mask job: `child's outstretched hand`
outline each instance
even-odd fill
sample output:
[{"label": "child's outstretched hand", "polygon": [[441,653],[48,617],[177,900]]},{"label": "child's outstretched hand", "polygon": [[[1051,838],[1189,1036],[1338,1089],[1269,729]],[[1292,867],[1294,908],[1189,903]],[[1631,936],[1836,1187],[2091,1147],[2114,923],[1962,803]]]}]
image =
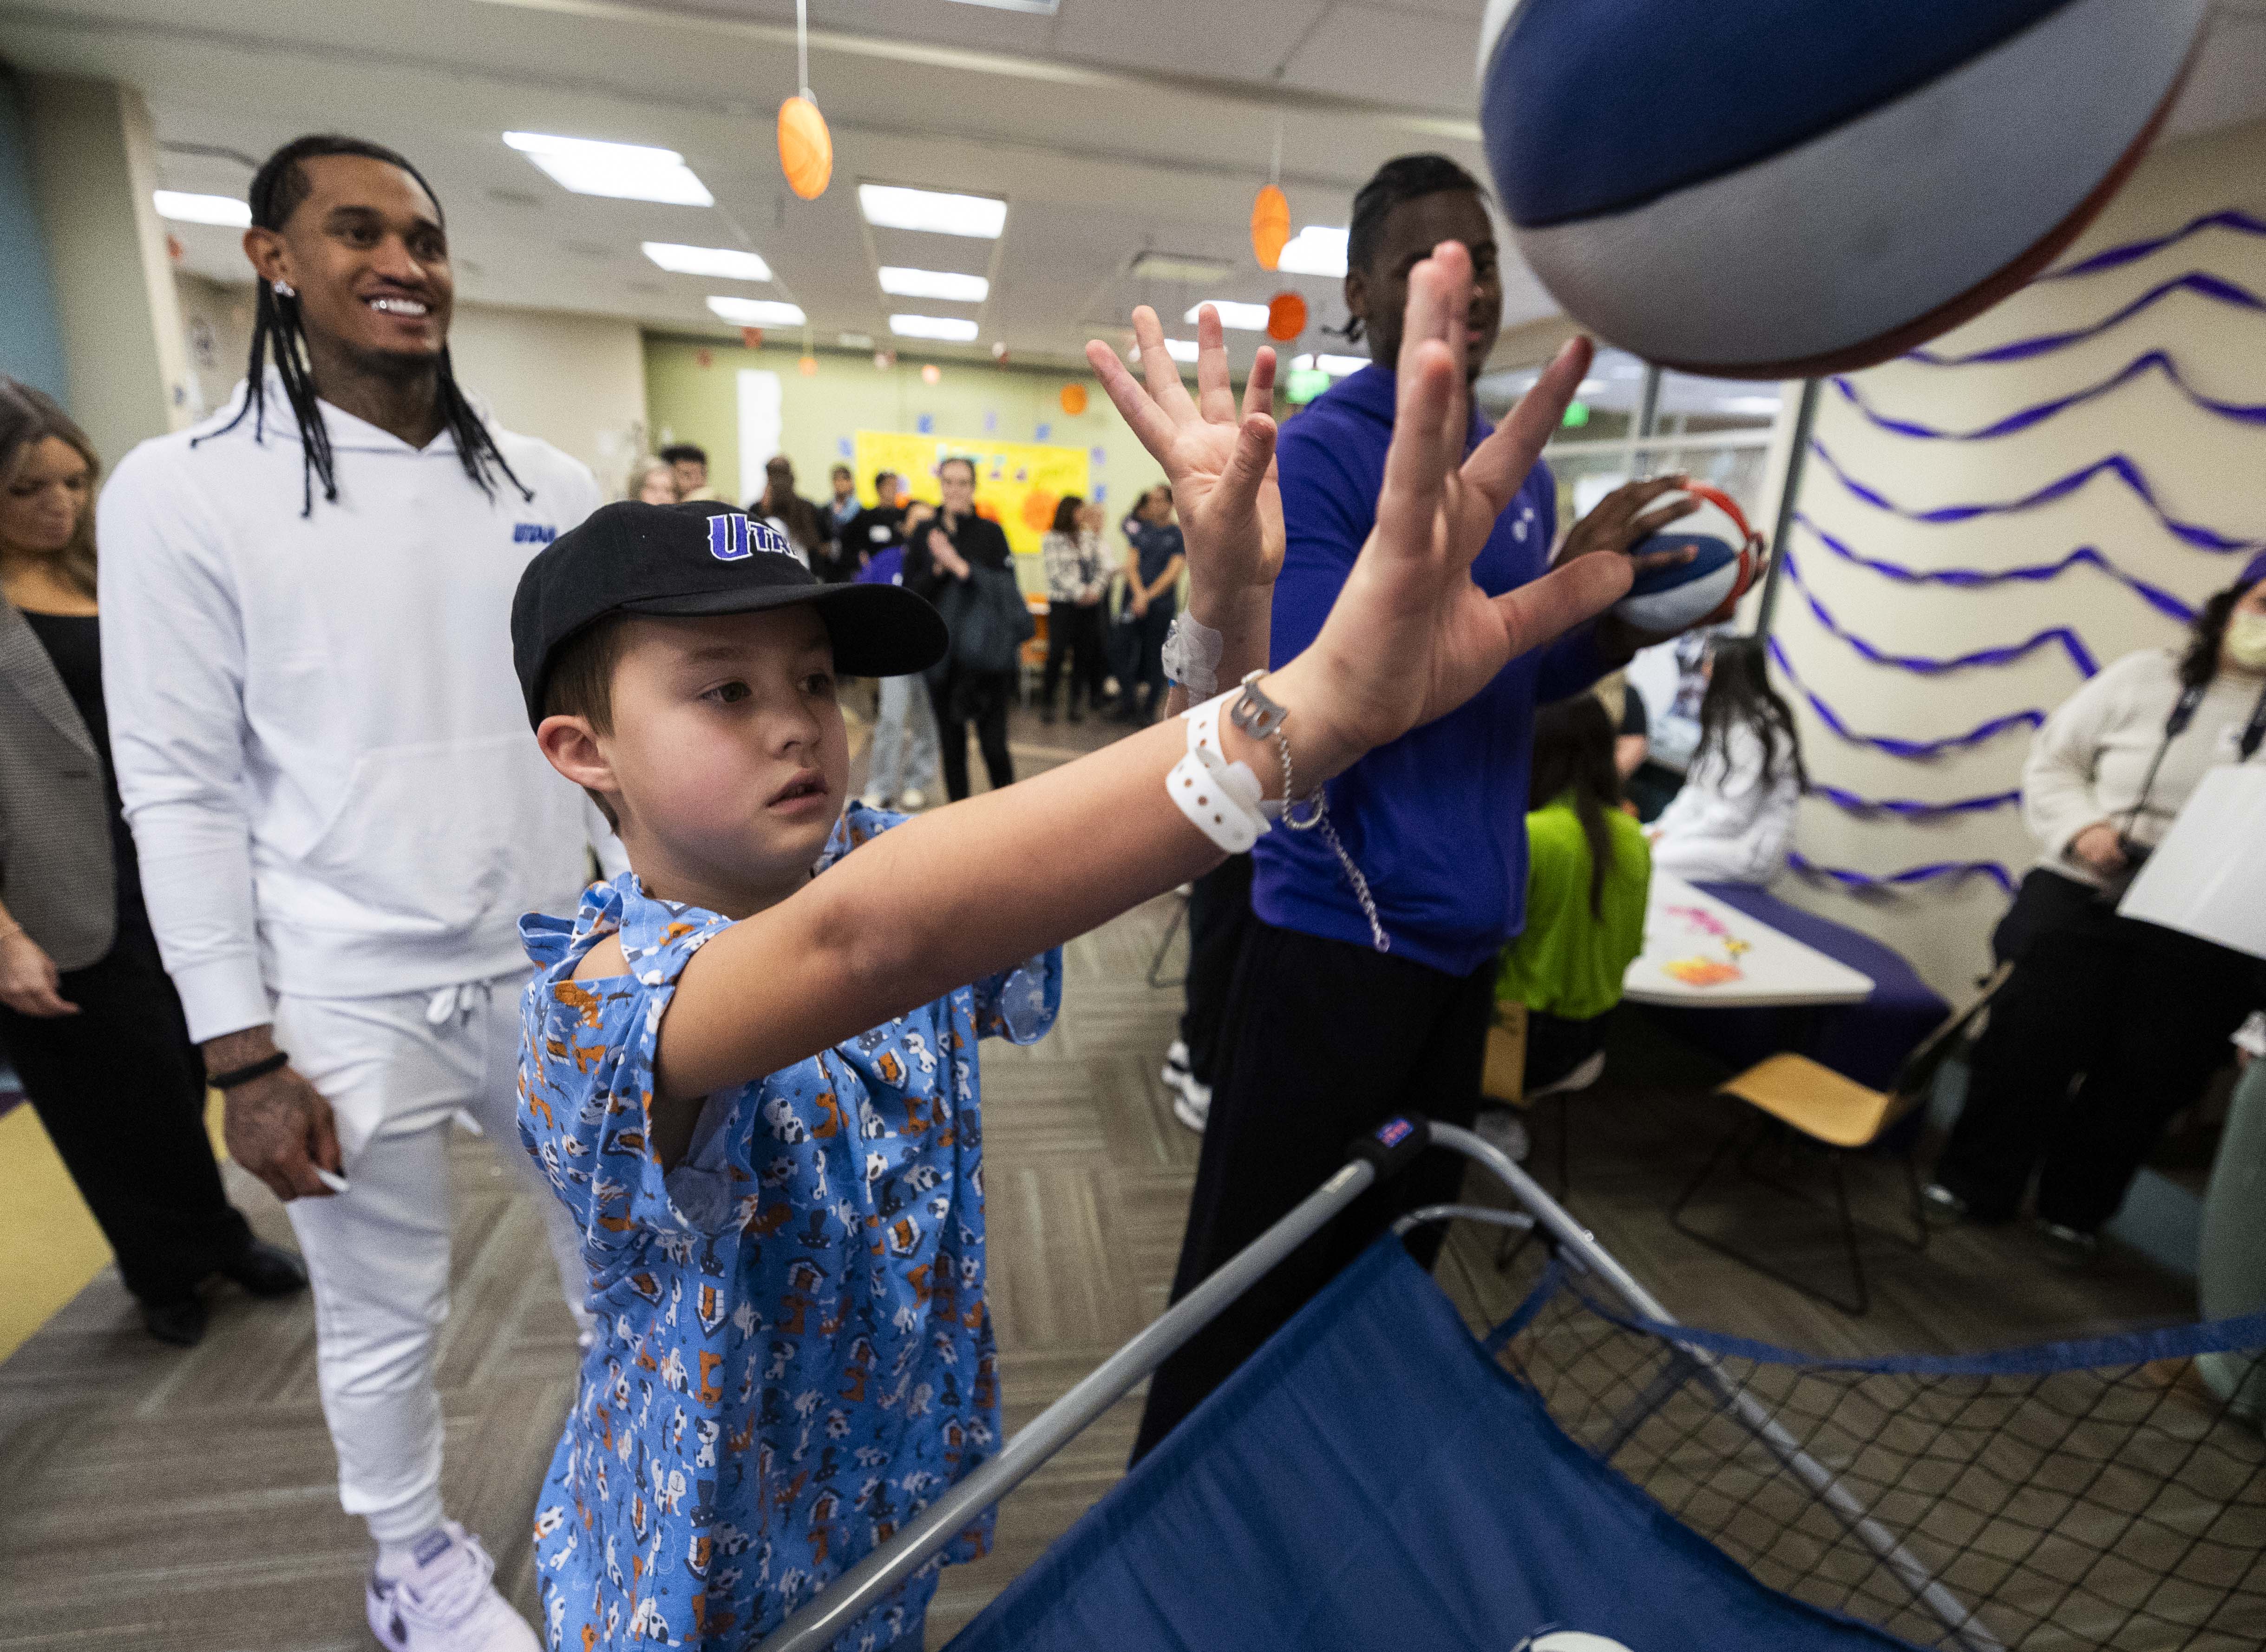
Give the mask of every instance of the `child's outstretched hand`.
[{"label": "child's outstretched hand", "polygon": [[1284,545],[1283,518],[1275,458],[1276,424],[1271,413],[1276,355],[1270,347],[1257,350],[1239,416],[1218,313],[1206,303],[1198,312],[1198,397],[1191,398],[1169,354],[1159,318],[1148,305],[1136,308],[1132,318],[1146,384],[1137,382],[1108,346],[1096,340],[1086,346],[1087,359],[1128,425],[1163,469],[1171,488],[1189,561],[1192,606],[1254,592],[1264,601],[1282,566]]},{"label": "child's outstretched hand", "polygon": [[1315,643],[1292,667],[1304,679],[1300,700],[1344,749],[1358,754],[1454,709],[1490,681],[1509,661],[1603,611],[1628,592],[1634,574],[1626,556],[1583,556],[1513,591],[1491,598],[1473,581],[1469,567],[1558,425],[1591,359],[1587,339],[1569,341],[1501,427],[1464,459],[1470,421],[1465,367],[1471,262],[1464,246],[1444,242],[1411,273],[1397,384],[1398,402],[1375,527]]}]

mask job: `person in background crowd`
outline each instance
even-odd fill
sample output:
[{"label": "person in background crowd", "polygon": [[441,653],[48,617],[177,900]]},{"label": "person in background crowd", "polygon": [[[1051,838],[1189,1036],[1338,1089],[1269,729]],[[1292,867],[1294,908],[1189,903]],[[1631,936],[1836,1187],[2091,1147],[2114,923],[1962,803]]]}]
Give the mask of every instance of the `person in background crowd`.
[{"label": "person in background crowd", "polygon": [[[902,583],[917,595],[933,600],[949,580],[968,581],[976,567],[1012,573],[1012,555],[1002,528],[976,513],[974,464],[968,458],[947,458],[938,471],[944,502],[937,519],[909,534]],[[973,724],[992,789],[1011,786],[1014,778],[1006,731],[1008,706],[1015,690],[1014,672],[970,671],[954,660],[931,673],[928,681],[938,726],[946,790],[954,802],[969,796],[967,730]]]},{"label": "person in background crowd", "polygon": [[[917,812],[939,788],[939,744],[930,698],[922,676],[908,675],[879,679],[875,719],[869,753],[867,787],[860,800],[868,808]],[[855,577],[859,582],[901,583],[906,547],[902,543],[885,545],[873,554]],[[934,507],[917,501],[905,513],[904,523],[915,532],[933,518]],[[877,492],[888,498],[895,480],[885,471],[877,481]]]},{"label": "person in background crowd", "polygon": [[864,563],[858,546],[849,542],[844,533],[862,508],[855,491],[854,475],[848,464],[837,463],[830,469],[831,499],[822,511],[822,524],[832,543],[833,580],[853,581]]},{"label": "person in background crowd", "polygon": [[854,548],[858,567],[863,567],[868,559],[904,544],[903,523],[907,507],[901,479],[889,471],[877,471],[874,479],[875,504],[859,510],[842,533],[845,558]]},{"label": "person in background crowd", "polygon": [[831,581],[831,537],[818,508],[796,493],[792,462],[784,455],[774,455],[765,464],[765,486],[760,497],[749,508],[749,514],[767,520],[786,537],[799,559],[822,580]]},{"label": "person in background crowd", "polygon": [[1624,681],[1621,716],[1614,742],[1613,764],[1624,786],[1644,764],[1649,753],[1649,721],[1644,700],[1635,683]]},{"label": "person in background crowd", "polygon": [[1105,676],[1103,610],[1113,573],[1100,540],[1100,511],[1073,493],[1060,500],[1042,547],[1049,600],[1047,654],[1042,692],[1042,721],[1054,721],[1056,689],[1067,664],[1071,678],[1064,713],[1071,724],[1084,720],[1078,700],[1083,688],[1087,704],[1100,713]]},{"label": "person in background crowd", "polygon": [[661,449],[659,457],[671,464],[675,471],[679,501],[712,501],[718,497],[708,482],[708,457],[704,449],[691,443],[674,443]]},{"label": "person in background crowd", "polygon": [[218,1273],[259,1297],[279,1297],[303,1289],[307,1274],[292,1253],[259,1242],[227,1198],[205,1126],[206,1077],[144,910],[137,859],[117,791],[102,685],[93,501],[99,460],[86,435],[44,393],[0,376],[0,1033],[33,1108],[110,1245],[150,1334],[175,1346],[194,1346],[207,1325],[198,1286]]},{"label": "person in background crowd", "polygon": [[[1925,1195],[1936,1219],[2002,1222],[2016,1216],[2034,1175],[2041,1234],[2064,1261],[2085,1262],[2168,1120],[2197,1100],[2261,991],[2256,965],[2228,949],[2161,926],[2119,917],[2115,909],[2132,873],[2211,767],[2255,761],[2266,731],[2266,554],[2203,606],[2183,649],[2145,649],[2114,662],[2054,711],[2035,738],[2022,782],[2022,814],[2042,852],[1992,939],[1998,961],[2014,964],[1972,1055],[1967,1099]],[[2257,855],[2259,844],[2228,843],[2226,855]]]},{"label": "person in background crowd", "polygon": [[[1163,646],[1176,610],[1178,582],[1186,562],[1181,530],[1173,524],[1173,504],[1170,490],[1160,484],[1143,495],[1120,527],[1129,545],[1124,568],[1128,582],[1127,603],[1137,632],[1131,676],[1122,683],[1115,720],[1137,725],[1154,720],[1162,711],[1167,688],[1162,663]],[[1144,688],[1147,694],[1137,701],[1137,690]]]},{"label": "person in background crowd", "polygon": [[[1620,1000],[1623,974],[1641,950],[1651,859],[1642,830],[1624,808],[1613,722],[1598,698],[1586,694],[1540,708],[1534,716],[1524,929],[1502,952],[1495,993],[1499,1003],[1521,1003],[1527,1009],[1523,1093],[1530,1097],[1569,1075],[1603,1049],[1611,1012]],[[1491,1121],[1483,1115],[1481,1131],[1517,1158],[1524,1157],[1524,1129],[1507,1112]]]},{"label": "person in background crowd", "polygon": [[630,472],[625,497],[648,504],[671,504],[679,502],[676,468],[671,463],[656,456],[648,456],[638,461]]},{"label": "person in background crowd", "polygon": [[[1513,662],[1470,702],[1363,757],[1325,791],[1329,820],[1365,882],[1356,885],[1321,830],[1268,832],[1254,851],[1253,920],[1244,936],[1224,1013],[1225,1034],[1173,1293],[1181,1298],[1338,1168],[1346,1140],[1405,1109],[1467,1126],[1476,1115],[1499,950],[1519,930],[1526,878],[1527,752],[1535,704],[1582,692],[1646,640],[1608,615]],[[1467,248],[1473,274],[1461,344],[1466,380],[1475,378],[1499,332],[1502,296],[1494,232],[1479,183],[1447,157],[1418,155],[1389,162],[1355,198],[1344,295],[1353,333],[1370,337],[1372,366],[1339,381],[1283,428],[1278,458],[1287,549],[1271,598],[1273,659],[1287,661],[1314,637],[1375,525],[1401,387],[1396,369],[1411,272],[1447,242]],[[1144,1453],[1401,1211],[1454,1197],[1461,1170],[1436,1154],[1361,1200],[1171,1357],[1154,1377],[1133,1455]],[[1555,528],[1556,484],[1538,462],[1501,512],[1469,577],[1497,598],[1546,579]],[[1698,507],[1689,501],[1647,508],[1685,479],[1671,476],[1619,488],[1570,530],[1560,561],[1624,554],[1640,539]],[[1438,1247],[1436,1229],[1408,1244],[1428,1267]],[[1487,421],[1469,410],[1467,451],[1488,435]],[[1645,556],[1641,569],[1688,559],[1671,552]]]},{"label": "person in background crowd", "polygon": [[[536,1635],[493,1586],[493,1561],[442,1504],[443,1417],[434,1373],[449,1300],[451,1122],[471,1116],[517,1173],[543,1184],[519,1146],[515,1090],[523,913],[574,903],[593,841],[583,797],[526,747],[524,708],[502,640],[521,569],[599,502],[588,469],[545,442],[491,426],[453,377],[447,348],[454,281],[442,208],[410,161],[359,138],[315,135],[285,144],[252,177],[245,248],[259,278],[249,368],[230,409],[196,428],[143,442],[120,464],[99,504],[105,670],[118,774],[157,941],[225,1109],[229,1151],[286,1203],[313,1283],[318,1378],[347,1510],[366,1521],[378,1550],[365,1590],[369,1628],[389,1652],[534,1652]],[[588,1323],[581,1235],[546,1191],[540,1208],[566,1305]]]},{"label": "person in background crowd", "polygon": [[1767,885],[1786,869],[1799,800],[1809,785],[1792,711],[1769,683],[1764,642],[1757,637],[1720,640],[1709,653],[1707,685],[1700,709],[1700,740],[1680,791],[1648,830],[1654,866],[1687,880]]}]

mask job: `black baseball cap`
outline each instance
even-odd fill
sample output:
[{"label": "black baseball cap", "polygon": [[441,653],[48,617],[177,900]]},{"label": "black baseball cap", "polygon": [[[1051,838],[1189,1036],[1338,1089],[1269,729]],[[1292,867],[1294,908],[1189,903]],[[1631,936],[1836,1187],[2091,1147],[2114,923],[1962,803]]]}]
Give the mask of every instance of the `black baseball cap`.
[{"label": "black baseball cap", "polygon": [[895,584],[821,582],[793,552],[783,535],[769,523],[716,501],[661,506],[631,501],[605,504],[536,556],[523,572],[514,598],[510,622],[515,665],[532,726],[539,727],[547,675],[559,648],[596,621],[614,613],[683,618],[757,611],[804,603],[815,608],[829,630],[837,671],[852,676],[893,676],[921,672],[943,659],[949,643],[947,625],[928,602]]}]

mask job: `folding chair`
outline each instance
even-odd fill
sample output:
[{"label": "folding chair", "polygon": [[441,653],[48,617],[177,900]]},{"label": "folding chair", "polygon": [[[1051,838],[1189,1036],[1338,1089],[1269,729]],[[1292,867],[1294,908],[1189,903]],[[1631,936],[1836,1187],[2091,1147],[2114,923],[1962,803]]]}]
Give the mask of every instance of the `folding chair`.
[{"label": "folding chair", "polygon": [[[1781,1053],[1752,1066],[1720,1086],[1717,1093],[1733,1096],[1755,1109],[1755,1117],[1730,1135],[1680,1194],[1670,1210],[1671,1224],[1686,1236],[1853,1317],[1868,1312],[1869,1295],[1848,1197],[1844,1164],[1850,1154],[1871,1148],[1885,1133],[1925,1103],[1941,1066],[2010,975],[2011,963],[2001,965],[1907,1056],[1889,1091],[1870,1089],[1798,1053]],[[1807,1195],[1754,1170],[1753,1152],[1773,1132],[1823,1148],[1830,1166],[1840,1236],[1854,1287],[1849,1298],[1834,1296],[1685,1221],[1685,1209],[1725,1159],[1736,1155],[1743,1173],[1800,1198]],[[1915,1239],[1891,1234],[1912,1251],[1925,1250],[1928,1238],[1917,1168],[1910,1150],[1900,1155],[1909,1191]]]}]

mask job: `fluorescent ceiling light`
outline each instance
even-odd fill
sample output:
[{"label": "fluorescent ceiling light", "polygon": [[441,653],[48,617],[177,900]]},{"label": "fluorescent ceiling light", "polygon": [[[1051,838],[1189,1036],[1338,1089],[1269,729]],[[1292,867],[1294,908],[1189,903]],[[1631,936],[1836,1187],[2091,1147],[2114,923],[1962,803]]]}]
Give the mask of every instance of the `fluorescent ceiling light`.
[{"label": "fluorescent ceiling light", "polygon": [[1276,267],[1280,272],[1341,278],[1346,274],[1349,230],[1345,228],[1310,224],[1302,228],[1297,235],[1283,246]]},{"label": "fluorescent ceiling light", "polygon": [[1776,414],[1781,408],[1781,398],[1775,395],[1751,394],[1731,396],[1720,400],[1716,405],[1721,411],[1739,414]]},{"label": "fluorescent ceiling light", "polygon": [[[1209,301],[1217,311],[1223,329],[1263,332],[1268,325],[1269,309],[1267,304],[1232,301]],[[1200,304],[1190,307],[1184,316],[1184,321],[1194,325],[1198,319]]]},{"label": "fluorescent ceiling light", "polygon": [[[1185,364],[1197,362],[1201,348],[1195,340],[1168,338],[1164,340],[1168,355],[1174,361]],[[1137,362],[1141,357],[1137,346],[1132,353],[1132,359]]]},{"label": "fluorescent ceiling light", "polygon": [[1007,203],[996,198],[874,184],[859,186],[859,206],[867,222],[875,226],[996,239],[1003,231]]},{"label": "fluorescent ceiling light", "polygon": [[1233,267],[1226,262],[1192,256],[1145,251],[1134,257],[1129,271],[1136,278],[1171,281],[1190,285],[1206,285],[1223,280],[1231,273]]},{"label": "fluorescent ceiling light", "polygon": [[153,191],[154,206],[159,216],[172,221],[241,228],[249,226],[252,221],[249,203],[237,197],[160,190]]},{"label": "fluorescent ceiling light", "polygon": [[990,8],[1051,17],[1056,14],[1058,8],[1058,0],[956,0],[961,4],[980,5]]},{"label": "fluorescent ceiling light", "polygon": [[1369,358],[1341,355],[1323,354],[1319,355],[1302,355],[1292,359],[1290,366],[1294,369],[1303,370],[1318,369],[1334,376],[1345,376],[1360,370],[1371,364]]},{"label": "fluorescent ceiling light", "polygon": [[901,336],[957,342],[972,342],[978,337],[978,324],[972,318],[932,317],[913,314],[894,314],[888,318],[892,333]]},{"label": "fluorescent ceiling light", "polygon": [[758,254],[750,251],[647,241],[640,244],[644,255],[663,271],[766,283],[773,278],[770,265]]},{"label": "fluorescent ceiling light", "polygon": [[879,271],[880,285],[885,293],[896,296],[979,303],[987,299],[989,279],[979,275],[899,267],[881,267]]},{"label": "fluorescent ceiling light", "polygon": [[706,302],[711,311],[725,321],[745,326],[800,326],[808,322],[803,309],[791,303],[724,296],[711,296]]},{"label": "fluorescent ceiling light", "polygon": [[576,194],[705,207],[713,205],[713,196],[676,151],[664,149],[525,132],[505,132],[502,141],[523,154],[566,189]]}]

